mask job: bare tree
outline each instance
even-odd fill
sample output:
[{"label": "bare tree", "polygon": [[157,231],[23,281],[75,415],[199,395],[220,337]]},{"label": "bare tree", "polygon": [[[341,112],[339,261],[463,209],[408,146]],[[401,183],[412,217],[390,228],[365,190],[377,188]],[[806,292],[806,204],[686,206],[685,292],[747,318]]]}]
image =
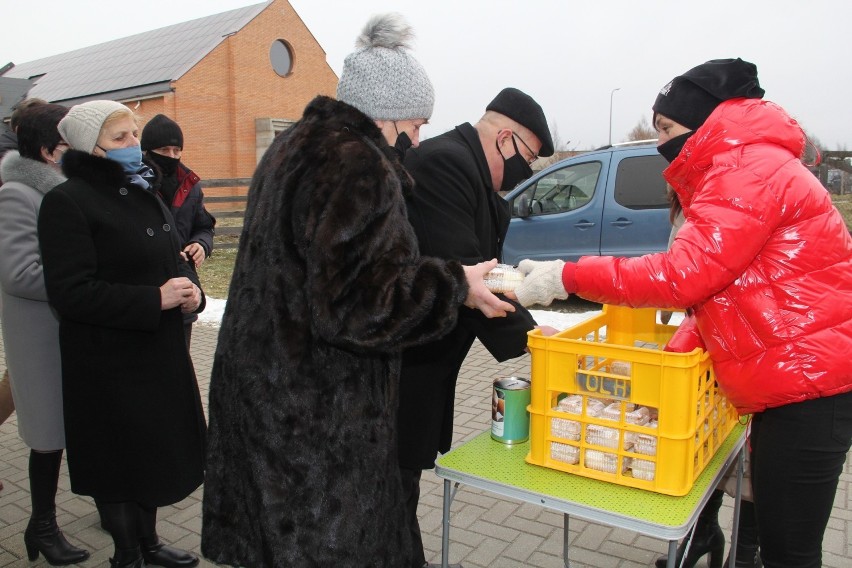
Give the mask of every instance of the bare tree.
[{"label": "bare tree", "polygon": [[807,139],[805,148],[803,154],[802,159],[807,165],[816,164],[817,158],[817,150],[821,157],[827,149],[827,148],[818,138],[803,128],[803,130]]},{"label": "bare tree", "polygon": [[642,116],[640,120],[627,135],[627,141],[634,141],[656,139],[657,135],[656,131],[650,126],[646,117]]},{"label": "bare tree", "polygon": [[563,142],[558,129],[558,124],[554,123],[551,133],[553,145],[555,152],[559,152],[563,151],[567,149],[567,145],[571,141]]},{"label": "bare tree", "polygon": [[564,153],[568,150],[568,145],[571,141],[563,141],[558,130],[558,125],[554,122],[551,132],[552,142],[553,140],[554,153],[552,156],[539,158],[533,165],[533,170],[539,170],[543,169],[565,157]]}]

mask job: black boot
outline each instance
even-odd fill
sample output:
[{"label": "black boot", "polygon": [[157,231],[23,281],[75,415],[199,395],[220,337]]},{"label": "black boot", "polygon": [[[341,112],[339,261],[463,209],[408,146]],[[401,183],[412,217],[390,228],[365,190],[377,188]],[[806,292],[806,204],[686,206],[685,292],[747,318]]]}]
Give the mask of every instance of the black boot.
[{"label": "black boot", "polygon": [[[693,568],[700,558],[709,553],[708,568],[721,568],[724,553],[725,539],[724,534],[718,522],[718,513],[721,507],[724,495],[723,490],[714,490],[714,491],[698,518],[691,545],[685,559],[684,556],[687,540],[683,541],[678,548],[677,553],[676,566],[681,566],[681,560],[683,568]],[[655,564],[657,568],[665,568],[669,557],[665,556],[657,559]]]},{"label": "black boot", "polygon": [[102,511],[102,507],[99,501],[97,499],[95,502],[97,510],[99,515],[100,521],[100,528],[109,534],[111,532],[107,518]]},{"label": "black boot", "polygon": [[[736,568],[762,568],[763,565],[759,555],[759,549],[758,532],[755,512],[754,507],[754,503],[750,501],[741,501],[740,516],[738,526],[738,535],[735,559],[735,564]],[[729,556],[725,561],[725,566],[729,566]]]},{"label": "black boot", "polygon": [[167,568],[187,568],[196,566],[199,562],[199,558],[189,552],[162,544],[158,539],[153,543],[148,540],[140,540],[143,557],[148,565],[159,566]]},{"label": "black boot", "polygon": [[109,527],[109,532],[113,539],[115,550],[114,557],[109,560],[112,568],[145,568],[145,563],[139,546],[137,534],[138,528],[138,504],[134,502],[106,502],[96,499],[96,504],[102,519],[102,523]]},{"label": "black boot", "polygon": [[139,540],[143,557],[148,565],[159,566],[167,568],[188,568],[196,566],[199,562],[199,558],[189,552],[162,544],[156,532],[156,508],[147,508],[140,506],[138,512],[138,520]]},{"label": "black boot", "polygon": [[146,568],[146,565],[139,547],[124,549],[116,549],[115,556],[109,560],[111,568]]},{"label": "black boot", "polygon": [[38,452],[31,450],[29,464],[29,474],[31,491],[32,515],[24,534],[25,545],[29,560],[36,560],[40,552],[51,566],[59,566],[79,563],[89,558],[89,552],[71,545],[65,538],[56,521],[55,500],[62,454],[62,450],[51,452]]}]

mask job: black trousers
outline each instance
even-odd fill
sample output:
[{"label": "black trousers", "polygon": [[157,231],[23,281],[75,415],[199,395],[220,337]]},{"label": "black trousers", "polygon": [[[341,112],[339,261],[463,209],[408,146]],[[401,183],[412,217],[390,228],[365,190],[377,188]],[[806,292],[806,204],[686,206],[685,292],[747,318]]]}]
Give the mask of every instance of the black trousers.
[{"label": "black trousers", "polygon": [[819,568],[822,564],[822,540],[831,512],[838,483],[852,439],[852,392],[778,407],[753,415],[751,434],[752,481],[762,559],[766,568]]},{"label": "black trousers", "polygon": [[408,568],[422,568],[426,563],[421,534],[417,513],[417,509],[420,493],[420,481],[423,470],[415,469],[400,468],[403,490],[403,496],[406,509],[405,519],[411,538],[412,546]]}]

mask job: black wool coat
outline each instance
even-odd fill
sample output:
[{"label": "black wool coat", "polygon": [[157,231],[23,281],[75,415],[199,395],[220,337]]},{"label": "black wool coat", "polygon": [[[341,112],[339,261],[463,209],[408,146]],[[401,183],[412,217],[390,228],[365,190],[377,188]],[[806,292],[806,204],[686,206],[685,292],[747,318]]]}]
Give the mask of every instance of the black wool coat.
[{"label": "black wool coat", "polygon": [[410,542],[405,523],[395,435],[401,349],[437,338],[452,328],[468,290],[461,264],[419,257],[415,236],[406,216],[403,192],[410,190],[411,181],[373,121],[346,103],[319,96],[308,105],[301,120],[276,138],[261,160],[250,186],[245,222],[211,376],[209,410],[210,428],[203,510],[202,553],[215,562],[248,567],[397,567],[406,565]]},{"label": "black wool coat", "polygon": [[60,336],[67,457],[72,491],[107,501],[135,501],[154,506],[170,505],[186,497],[202,483],[205,422],[194,371],[185,342],[180,308],[161,311],[159,287],[170,278],[185,276],[198,282],[193,269],[180,258],[171,215],[161,200],[151,192],[129,184],[118,162],[71,150],[63,156],[63,172],[70,178],[46,194],[40,210],[38,228],[48,299],[60,316]]},{"label": "black wool coat", "polygon": [[[416,182],[415,189],[406,199],[409,217],[418,238],[421,254],[473,264],[500,257],[510,218],[509,204],[493,190],[490,173],[477,131],[467,122],[448,132],[422,142],[419,147],[406,151],[405,166]],[[399,423],[400,464],[407,469],[427,469],[433,467],[436,456],[450,449],[452,439],[455,387],[461,366],[475,338],[479,338],[495,359],[502,361],[523,355],[527,344],[527,332],[535,327],[535,322],[527,310],[514,302],[516,311],[503,318],[487,319],[480,311],[461,307],[457,324],[449,334],[431,343],[409,349],[404,353],[401,380]],[[483,377],[484,382],[501,377]],[[483,406],[482,412],[490,412],[490,407]]]}]

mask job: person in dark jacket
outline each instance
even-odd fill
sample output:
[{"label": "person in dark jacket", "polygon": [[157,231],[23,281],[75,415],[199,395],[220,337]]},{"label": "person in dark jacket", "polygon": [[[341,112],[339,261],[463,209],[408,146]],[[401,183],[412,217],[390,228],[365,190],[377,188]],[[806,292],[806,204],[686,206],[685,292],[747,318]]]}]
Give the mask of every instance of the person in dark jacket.
[{"label": "person in dark jacket", "polygon": [[416,146],[420,128],[431,115],[434,99],[431,83],[421,65],[405,50],[411,31],[398,15],[372,18],[360,37],[357,50],[346,58],[335,100],[321,95],[309,103],[299,121],[276,138],[259,163],[250,187],[245,222],[210,379],[209,436],[201,541],[202,553],[216,563],[249,567],[401,567],[409,551],[397,455],[396,422],[401,349],[438,338],[454,326],[461,303],[483,307],[496,316],[514,308],[487,292],[482,277],[497,261],[464,268],[460,262],[420,257],[402,196],[412,190],[412,181],[392,148],[403,136]]},{"label": "person in dark jacket", "polygon": [[44,196],[37,224],[48,299],[60,317],[59,336],[62,367],[67,458],[72,492],[94,498],[116,545],[112,567],[143,567],[146,563],[171,568],[194,566],[199,560],[195,555],[161,544],[156,531],[156,508],[181,501],[202,484],[205,435],[205,421],[196,379],[184,339],[182,313],[201,311],[205,304],[193,266],[181,256],[181,247],[170,211],[152,190],[153,171],[143,165],[135,118],[128,108],[114,101],[98,100],[74,106],[59,124],[59,132],[71,147],[62,158],[63,171],[69,179]]},{"label": "person in dark jacket", "polygon": [[[415,180],[416,190],[405,197],[409,216],[418,238],[420,253],[469,264],[500,257],[511,214],[509,205],[497,192],[511,188],[532,175],[530,164],[539,156],[552,156],[554,148],[543,110],[530,96],[517,89],[505,88],[489,104],[483,117],[474,125],[465,123],[448,132],[428,140],[405,153],[405,166]],[[476,337],[499,362],[525,354],[528,332],[537,325],[527,310],[517,306],[517,310],[506,318],[488,319],[478,312],[460,308],[456,325],[449,334],[435,341],[404,351],[400,390],[399,435],[399,457],[407,510],[407,520],[413,541],[411,568],[421,568],[426,563],[416,514],[422,470],[433,468],[436,456],[451,449],[455,387],[461,366]]]},{"label": "person in dark jacket", "polygon": [[[141,148],[143,152],[143,162],[149,165],[160,174],[155,185],[159,195],[169,207],[174,218],[175,226],[183,251],[194,263],[197,269],[212,252],[215,222],[215,218],[205,209],[199,176],[181,162],[184,140],[181,128],[175,121],[160,113],[151,119],[143,128],[141,138]],[[195,314],[184,314],[184,321],[187,347],[189,348],[193,323],[199,317]]]},{"label": "person in dark jacket", "polygon": [[[823,537],[852,440],[852,367],[848,364],[852,345],[852,238],[828,193],[801,161],[807,138],[801,128],[780,106],[764,100],[755,65],[740,59],[710,60],[674,78],[660,90],[653,107],[659,153],[671,163],[663,174],[679,198],[686,219],[668,252],[635,258],[583,257],[577,263],[521,261],[519,268],[528,275],[515,293],[522,304],[543,303],[572,292],[596,302],[645,307],[671,306],[691,309],[692,315],[685,319],[666,347],[670,350],[687,352],[698,346],[708,350],[720,389],[741,415],[751,415],[751,477],[761,559],[765,567],[821,567]],[[704,552],[722,560],[713,538],[701,543]]]}]

